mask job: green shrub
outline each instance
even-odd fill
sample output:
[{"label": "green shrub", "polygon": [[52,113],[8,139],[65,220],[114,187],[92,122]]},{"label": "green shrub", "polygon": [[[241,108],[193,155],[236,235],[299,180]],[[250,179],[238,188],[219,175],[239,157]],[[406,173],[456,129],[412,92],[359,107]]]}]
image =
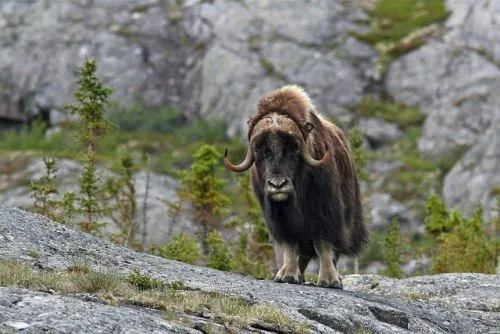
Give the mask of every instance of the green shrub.
[{"label": "green shrub", "polygon": [[356,37],[370,44],[374,45],[378,43],[397,42],[414,31],[434,23],[443,21],[447,18],[449,14],[446,9],[446,3],[442,0],[406,0],[402,1],[386,0],[378,0],[374,9],[369,13],[372,17],[372,30],[361,34],[357,34]]},{"label": "green shrub", "polygon": [[121,131],[132,132],[146,132],[169,133],[175,132],[181,127],[185,125],[186,121],[181,112],[166,105],[154,107],[144,107],[139,104],[136,104],[129,108],[119,106],[115,103],[110,108],[107,118],[110,122],[116,125]]},{"label": "green shrub", "polygon": [[162,289],[166,286],[165,283],[160,280],[151,278],[149,275],[140,273],[139,269],[133,269],[129,274],[127,278],[127,282],[132,285],[136,287],[140,290]]},{"label": "green shrub", "polygon": [[389,228],[388,234],[384,236],[383,247],[383,255],[384,263],[388,266],[383,272],[383,274],[392,277],[399,278],[403,276],[403,274],[400,267],[403,263],[402,257],[403,245],[403,238],[401,234],[398,220],[394,217]]},{"label": "green shrub", "polygon": [[470,219],[465,217],[456,210],[449,211],[445,209],[443,201],[435,196],[430,196],[426,204],[428,213],[425,219],[426,228],[433,236],[437,244],[437,249],[434,253],[432,259],[432,270],[434,273],[457,272],[466,272],[495,273],[496,254],[499,246],[498,241],[488,235],[485,231],[485,223],[483,219],[483,211],[480,206],[472,215]]},{"label": "green shrub", "polygon": [[169,259],[187,263],[190,264],[194,264],[201,258],[200,249],[198,244],[195,239],[190,237],[184,233],[180,233],[173,236],[172,240],[167,244],[160,248],[153,250],[153,254]]},{"label": "green shrub", "polygon": [[93,293],[115,293],[120,290],[122,284],[122,280],[120,276],[115,273],[110,272],[98,271],[89,271],[91,272],[81,273],[74,277],[74,284],[80,289],[86,292]]},{"label": "green shrub", "polygon": [[221,172],[221,156],[213,146],[207,145],[202,145],[196,152],[194,156],[195,160],[191,165],[189,169],[181,173],[180,178],[183,187],[178,190],[179,200],[188,202],[192,205],[195,222],[200,225],[200,230],[204,239],[212,229],[220,227],[220,218],[225,212],[230,202],[229,198],[223,194],[222,190],[226,184],[226,180],[218,177],[217,174]]},{"label": "green shrub", "polygon": [[376,117],[389,122],[393,122],[403,129],[407,129],[412,126],[420,126],[423,122],[426,116],[416,107],[407,106],[402,103],[387,102],[381,101],[371,96],[365,96],[360,103],[352,108],[352,109],[357,115],[367,117]]},{"label": "green shrub", "polygon": [[68,130],[63,128],[59,131],[53,133],[49,136],[46,135],[46,130],[47,126],[42,120],[35,120],[29,125],[25,125],[19,130],[14,129],[0,132],[0,152],[20,151],[33,150],[52,154],[65,152],[75,146],[75,141]]},{"label": "green shrub", "polygon": [[384,241],[385,233],[377,231],[373,231],[370,238],[370,242],[366,250],[365,250],[360,258],[360,266],[362,267],[367,265],[373,261],[384,262],[383,250],[384,252]]},{"label": "green shrub", "polygon": [[206,236],[206,241],[208,252],[208,259],[207,266],[216,269],[226,271],[232,271],[235,267],[234,260],[229,248],[219,235],[215,229]]},{"label": "green shrub", "polygon": [[371,180],[368,172],[367,167],[372,158],[372,157],[363,147],[365,140],[364,135],[358,127],[356,127],[348,133],[348,138],[349,144],[354,161],[356,169],[356,173],[358,177],[362,180],[367,181]]},{"label": "green shrub", "polygon": [[246,274],[250,275],[255,278],[260,279],[264,279],[270,275],[270,270],[267,256],[260,256],[252,254],[249,245],[249,240],[248,233],[244,230],[240,232],[239,240],[236,247],[234,259],[235,267],[235,271]]}]

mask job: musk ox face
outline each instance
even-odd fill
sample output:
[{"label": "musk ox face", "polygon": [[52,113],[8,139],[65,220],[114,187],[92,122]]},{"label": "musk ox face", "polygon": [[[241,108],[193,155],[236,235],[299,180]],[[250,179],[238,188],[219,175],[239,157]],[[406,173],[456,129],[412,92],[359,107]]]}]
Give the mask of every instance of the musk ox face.
[{"label": "musk ox face", "polygon": [[263,174],[266,180],[266,192],[275,193],[274,198],[279,199],[279,198],[288,199],[284,194],[291,194],[291,190],[284,186],[289,182],[288,187],[293,187],[291,178],[294,174],[298,164],[299,158],[309,166],[314,167],[325,165],[329,157],[328,151],[321,160],[317,160],[312,157],[307,149],[303,131],[300,128],[307,129],[306,134],[312,130],[313,126],[311,123],[300,125],[287,116],[276,113],[271,113],[256,122],[249,136],[249,143],[245,159],[241,164],[237,165],[232,164],[227,157],[227,148],[224,157],[224,164],[230,169],[236,172],[242,172],[247,170],[259,159],[258,164],[262,165],[263,160],[269,162],[269,165],[265,165],[266,174]]},{"label": "musk ox face", "polygon": [[259,179],[264,180],[261,184],[263,188],[263,192],[270,201],[277,202],[284,202],[289,200],[293,197],[295,176],[300,162],[300,153],[299,146],[300,144],[294,136],[281,131],[267,131],[262,133],[255,139],[253,147],[255,162],[255,170],[259,175]]}]

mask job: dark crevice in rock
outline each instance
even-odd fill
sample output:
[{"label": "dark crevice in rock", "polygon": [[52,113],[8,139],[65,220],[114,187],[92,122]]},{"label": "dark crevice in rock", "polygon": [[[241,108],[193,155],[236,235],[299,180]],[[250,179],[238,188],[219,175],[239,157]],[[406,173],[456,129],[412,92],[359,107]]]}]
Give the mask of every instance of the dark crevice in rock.
[{"label": "dark crevice in rock", "polygon": [[405,313],[394,309],[383,308],[375,306],[368,306],[369,309],[376,318],[380,321],[382,321],[408,330],[409,319]]},{"label": "dark crevice in rock", "polygon": [[322,324],[330,328],[345,334],[350,334],[355,332],[355,325],[351,322],[345,321],[345,319],[337,318],[321,313],[315,311],[310,309],[298,309],[299,313],[300,313],[306,317],[311,320]]}]

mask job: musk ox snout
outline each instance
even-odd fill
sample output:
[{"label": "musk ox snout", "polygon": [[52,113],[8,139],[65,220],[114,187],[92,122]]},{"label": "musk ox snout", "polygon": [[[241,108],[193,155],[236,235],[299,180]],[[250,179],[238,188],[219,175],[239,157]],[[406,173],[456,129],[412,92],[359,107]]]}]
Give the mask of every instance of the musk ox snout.
[{"label": "musk ox snout", "polygon": [[266,194],[271,200],[279,202],[288,200],[291,196],[293,189],[292,183],[290,178],[286,177],[278,177],[274,178],[271,178],[266,181],[266,185],[265,190]]}]

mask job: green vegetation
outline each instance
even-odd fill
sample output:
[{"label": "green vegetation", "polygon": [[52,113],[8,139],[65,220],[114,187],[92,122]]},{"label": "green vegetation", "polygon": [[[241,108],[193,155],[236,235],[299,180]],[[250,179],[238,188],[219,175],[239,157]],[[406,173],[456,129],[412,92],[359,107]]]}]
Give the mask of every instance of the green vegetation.
[{"label": "green vegetation", "polygon": [[54,159],[49,157],[50,158],[43,158],[43,162],[45,167],[45,172],[41,179],[37,182],[33,180],[29,188],[32,193],[31,197],[33,198],[34,204],[34,211],[39,214],[43,215],[58,222],[59,218],[55,213],[59,205],[59,202],[53,199],[53,195],[59,194],[53,183],[57,170]]},{"label": "green vegetation", "polygon": [[426,228],[434,239],[437,245],[437,249],[432,255],[432,270],[434,273],[455,272],[466,272],[495,273],[496,256],[499,246],[499,242],[495,238],[488,235],[485,230],[486,223],[483,219],[483,211],[480,206],[472,215],[470,219],[465,217],[456,210],[449,211],[445,209],[443,201],[434,195],[429,197],[426,203],[428,214],[425,220]]},{"label": "green vegetation", "polygon": [[202,257],[199,246],[195,239],[191,237],[184,233],[180,233],[173,236],[171,241],[167,244],[159,248],[153,249],[152,252],[155,255],[161,256],[165,258],[182,262],[190,264],[195,264]]},{"label": "green vegetation", "polygon": [[399,223],[397,219],[394,217],[389,228],[388,234],[384,236],[383,245],[383,255],[384,263],[388,266],[383,272],[383,274],[392,277],[399,278],[403,276],[403,274],[400,267],[404,262],[402,258],[403,243],[404,241],[400,231]]},{"label": "green vegetation", "polygon": [[120,160],[119,178],[109,177],[104,184],[104,192],[108,194],[108,199],[115,202],[106,204],[109,209],[109,214],[115,225],[119,228],[119,232],[112,234],[111,238],[115,243],[125,245],[135,249],[140,248],[134,240],[138,229],[138,223],[136,220],[137,210],[137,206],[135,197],[136,193],[135,185],[133,181],[133,173],[135,169],[133,164],[133,160],[130,154],[125,153]]},{"label": "green vegetation", "polygon": [[386,236],[384,232],[376,231],[372,231],[370,238],[370,242],[367,248],[363,253],[360,258],[359,263],[361,267],[368,265],[371,261],[384,262],[384,253],[383,255],[384,247],[384,240],[385,236]]},{"label": "green vegetation", "polygon": [[89,60],[87,59],[79,70],[80,77],[77,81],[78,88],[72,93],[75,100],[74,104],[67,105],[65,108],[70,113],[78,116],[78,132],[76,137],[84,151],[83,155],[81,159],[83,163],[83,171],[79,178],[80,188],[80,195],[74,198],[78,204],[75,212],[83,216],[83,220],[78,223],[84,232],[95,234],[99,235],[105,224],[99,221],[105,214],[107,209],[101,205],[100,196],[102,189],[99,179],[96,174],[96,165],[98,158],[97,154],[99,150],[100,143],[109,129],[109,123],[105,120],[104,116],[108,102],[108,97],[112,93],[112,89],[104,87],[101,82],[96,76],[97,65],[95,60]]},{"label": "green vegetation", "polygon": [[[194,156],[195,160],[188,170],[180,172],[180,181],[184,186],[178,190],[179,201],[186,201],[192,205],[193,215],[195,221],[200,227],[200,231],[204,238],[209,235],[210,231],[221,227],[221,217],[230,203],[229,198],[221,192],[228,181],[217,176],[223,170],[220,161],[220,155],[214,147],[209,145],[202,145],[196,152]],[[205,247],[205,253],[207,253],[207,248]]]},{"label": "green vegetation", "polygon": [[206,235],[206,242],[208,253],[208,261],[206,265],[211,268],[225,271],[229,271],[233,270],[235,266],[233,257],[231,253],[229,248],[221,238],[217,232],[218,231],[214,230]]},{"label": "green vegetation", "polygon": [[46,135],[47,126],[40,120],[35,120],[29,125],[25,125],[18,131],[14,130],[2,131],[0,134],[0,152],[25,151],[34,151],[52,155],[55,152],[65,152],[68,145],[73,145],[77,141],[65,131],[58,131],[53,133],[49,136]]},{"label": "green vegetation", "polygon": [[356,173],[359,179],[366,181],[372,181],[367,170],[367,167],[373,156],[366,151],[363,147],[365,140],[363,133],[356,127],[348,133],[348,139],[353,159],[354,159],[356,169]]},{"label": "green vegetation", "polygon": [[140,273],[139,269],[133,269],[129,274],[127,278],[128,283],[140,290],[162,289],[165,287],[165,283],[162,281],[157,279],[153,279],[148,275]]},{"label": "green vegetation", "polygon": [[385,0],[377,0],[375,8],[369,13],[372,17],[372,30],[365,33],[357,35],[358,38],[370,44],[375,45],[379,43],[398,42],[409,34],[430,24],[443,21],[447,18],[449,14],[446,9],[446,3],[442,0],[407,0],[403,1]]},{"label": "green vegetation", "polygon": [[390,62],[397,57],[417,48],[423,45],[426,40],[426,36],[436,30],[435,24],[442,22],[447,18],[449,14],[446,9],[446,3],[442,0],[406,0],[402,1],[386,0],[378,0],[374,9],[370,12],[371,18],[371,30],[363,33],[352,33],[356,38],[372,45],[376,47],[380,52],[379,71],[385,73]]},{"label": "green vegetation", "polygon": [[118,274],[91,270],[87,271],[74,270],[60,271],[52,271],[34,270],[23,264],[13,261],[0,258],[0,286],[7,286],[20,287],[44,291],[54,291],[60,294],[72,294],[84,292],[96,294],[112,305],[117,305],[116,300],[120,299],[120,303],[158,309],[165,312],[165,316],[171,321],[183,323],[188,326],[194,327],[195,323],[191,321],[189,315],[207,314],[211,321],[224,325],[230,332],[255,326],[271,329],[276,332],[308,333],[308,326],[304,323],[292,319],[273,307],[262,304],[257,304],[244,299],[214,292],[207,292],[188,289],[182,282],[173,282],[168,284],[135,270],[126,277]]},{"label": "green vegetation", "polygon": [[365,96],[359,104],[351,108],[357,115],[367,117],[376,117],[386,121],[395,123],[404,130],[414,126],[419,126],[424,122],[425,117],[417,107],[406,106],[405,104],[401,103],[387,102],[381,101],[371,96]]},{"label": "green vegetation", "polygon": [[390,154],[389,159],[400,164],[392,172],[391,177],[385,180],[381,187],[383,191],[391,193],[394,198],[400,201],[415,199],[423,200],[434,190],[440,188],[445,172],[437,162],[434,162],[419,153],[417,147],[417,140],[421,133],[420,128],[412,127],[407,130],[407,136],[392,144],[388,149]]},{"label": "green vegetation", "polygon": [[236,205],[240,210],[239,215],[239,220],[233,222],[236,228],[240,229],[238,241],[235,248],[234,254],[236,267],[234,271],[247,274],[257,278],[266,278],[270,276],[272,264],[275,258],[271,237],[268,231],[258,203],[254,195],[250,185],[250,175],[247,173],[238,175],[238,185],[237,189],[239,196],[235,196],[242,202],[237,202]]}]

